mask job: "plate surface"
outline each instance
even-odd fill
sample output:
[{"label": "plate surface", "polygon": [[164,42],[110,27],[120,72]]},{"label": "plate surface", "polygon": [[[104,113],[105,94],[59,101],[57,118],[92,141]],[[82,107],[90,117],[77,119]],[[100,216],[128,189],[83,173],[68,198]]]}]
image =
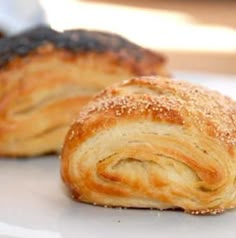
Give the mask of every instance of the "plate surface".
[{"label": "plate surface", "polygon": [[[211,237],[218,238],[223,237],[232,238],[236,238],[236,209],[217,216],[192,216],[181,212],[169,211],[122,209],[113,209],[93,206],[76,202],[69,198],[60,179],[59,170],[59,162],[56,156],[50,157],[27,159],[6,159],[2,158],[0,161],[0,238],[7,238],[85,238],[89,237],[99,238],[144,237],[181,238],[186,237],[207,238]],[[211,75],[198,73],[176,72],[176,77],[196,82],[221,91],[225,94],[231,96],[236,100],[236,76]]]}]

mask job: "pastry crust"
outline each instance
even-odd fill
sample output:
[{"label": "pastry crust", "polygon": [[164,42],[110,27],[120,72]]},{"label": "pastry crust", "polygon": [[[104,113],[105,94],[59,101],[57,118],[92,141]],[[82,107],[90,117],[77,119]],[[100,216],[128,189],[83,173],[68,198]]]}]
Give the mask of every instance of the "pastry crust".
[{"label": "pastry crust", "polygon": [[59,151],[66,132],[71,121],[79,111],[82,106],[89,101],[94,94],[108,85],[126,78],[132,75],[153,74],[167,74],[164,68],[165,58],[161,55],[140,47],[117,35],[95,31],[77,30],[59,33],[45,27],[40,27],[33,30],[11,38],[5,38],[0,41],[0,155],[9,156],[29,156]]},{"label": "pastry crust", "polygon": [[82,110],[78,118],[71,127],[65,139],[61,160],[61,174],[64,181],[76,199],[84,202],[110,206],[156,208],[161,209],[180,208],[191,214],[216,214],[236,206],[236,104],[233,100],[218,93],[186,82],[173,80],[163,77],[139,77],[108,88],[94,98],[87,107]]}]

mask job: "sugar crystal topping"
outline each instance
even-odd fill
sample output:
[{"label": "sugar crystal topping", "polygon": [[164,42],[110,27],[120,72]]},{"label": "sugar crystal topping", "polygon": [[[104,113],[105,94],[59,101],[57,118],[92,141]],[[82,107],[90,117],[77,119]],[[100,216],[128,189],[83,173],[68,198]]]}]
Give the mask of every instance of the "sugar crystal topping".
[{"label": "sugar crystal topping", "polygon": [[[107,89],[99,95],[93,101],[82,114],[85,115],[79,118],[80,122],[84,116],[87,116],[93,113],[101,112],[106,113],[114,111],[115,116],[119,117],[131,114],[154,112],[161,113],[163,114],[163,118],[170,116],[170,111],[175,111],[184,119],[184,123],[190,125],[194,125],[198,130],[203,132],[206,131],[210,136],[214,136],[221,141],[231,145],[236,145],[236,103],[231,99],[216,92],[200,86],[181,81],[174,80],[161,77],[142,77],[129,80],[113,87]],[[146,88],[152,93],[146,93]],[[137,90],[139,91],[137,95]]]}]

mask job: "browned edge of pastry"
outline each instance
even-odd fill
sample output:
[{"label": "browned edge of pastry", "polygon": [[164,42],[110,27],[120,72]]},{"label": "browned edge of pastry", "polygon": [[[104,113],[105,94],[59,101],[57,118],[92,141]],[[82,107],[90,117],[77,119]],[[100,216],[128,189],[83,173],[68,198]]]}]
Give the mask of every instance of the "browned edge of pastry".
[{"label": "browned edge of pastry", "polygon": [[111,52],[119,55],[120,59],[127,60],[131,58],[137,62],[141,62],[151,64],[163,64],[166,60],[163,55],[143,48],[116,34],[108,33],[107,32],[93,31],[81,29],[62,32],[58,32],[46,26],[39,26],[15,36],[10,37],[6,37],[0,40],[0,68],[6,66],[9,61],[16,57],[22,57],[26,56],[40,47],[46,44],[50,44],[59,49],[64,49],[75,53],[86,52],[91,52],[89,51],[100,53]]}]

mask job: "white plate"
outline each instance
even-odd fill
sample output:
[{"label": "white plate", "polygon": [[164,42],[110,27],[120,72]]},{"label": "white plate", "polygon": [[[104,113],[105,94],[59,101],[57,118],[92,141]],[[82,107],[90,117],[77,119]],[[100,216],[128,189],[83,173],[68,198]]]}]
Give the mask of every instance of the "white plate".
[{"label": "white plate", "polygon": [[[172,237],[181,238],[186,237],[207,238],[211,237],[218,238],[222,237],[229,238],[236,238],[236,209],[217,216],[192,216],[181,212],[169,211],[140,210],[130,209],[125,210],[97,207],[76,202],[69,198],[65,191],[60,179],[59,170],[59,160],[55,157],[43,157],[45,158],[22,159],[18,160],[10,159],[0,159],[0,237],[8,238],[12,237],[17,238],[82,238],[93,237],[97,238],[146,237],[159,237],[166,238]],[[176,76],[183,79],[189,79],[219,90],[235,98],[236,90],[236,77],[223,76],[177,72]]]}]

